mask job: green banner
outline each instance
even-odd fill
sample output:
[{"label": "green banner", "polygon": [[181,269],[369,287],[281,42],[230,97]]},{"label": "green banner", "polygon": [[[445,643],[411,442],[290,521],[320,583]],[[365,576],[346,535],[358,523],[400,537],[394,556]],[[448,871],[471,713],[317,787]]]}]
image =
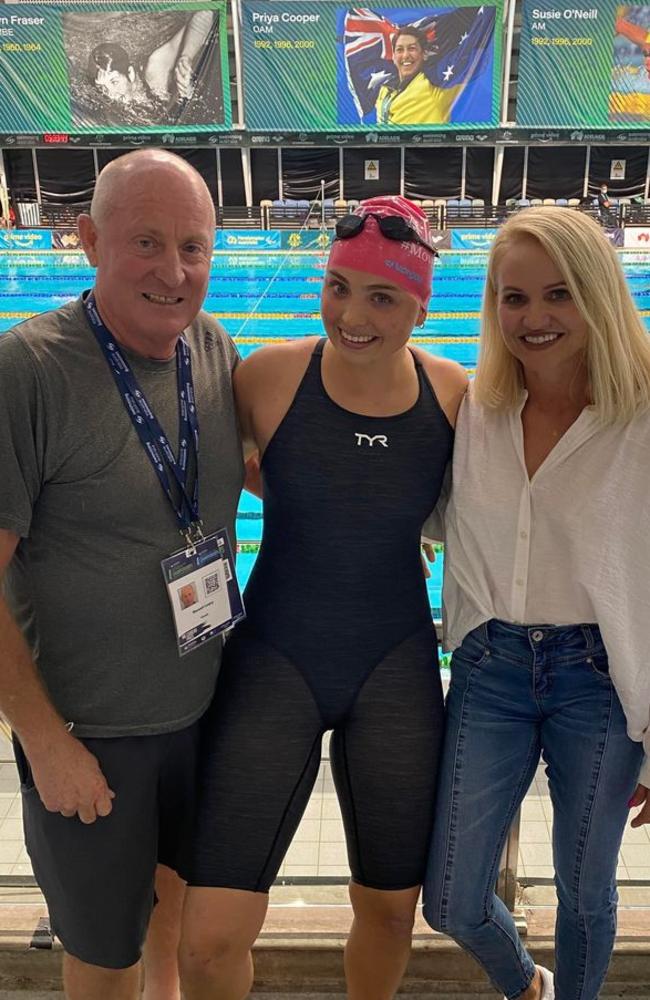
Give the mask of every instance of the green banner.
[{"label": "green banner", "polygon": [[435,3],[419,0],[372,7],[353,7],[339,0],[294,0],[285,4],[272,0],[242,0],[242,25],[246,126],[251,130],[353,131],[374,128],[385,131],[404,129],[474,129],[498,125],[501,70],[501,0],[473,7],[464,0]]},{"label": "green banner", "polygon": [[538,0],[523,0],[517,109],[517,123],[526,126],[562,126],[600,128],[648,129],[650,122],[650,5],[622,5],[614,0],[599,0],[598,6],[577,9],[563,4],[543,8]]},{"label": "green banner", "polygon": [[0,132],[88,134],[122,131],[126,133],[212,131],[231,128],[225,0],[206,0],[202,2],[130,3],[87,2],[46,5],[21,4],[0,6]]}]

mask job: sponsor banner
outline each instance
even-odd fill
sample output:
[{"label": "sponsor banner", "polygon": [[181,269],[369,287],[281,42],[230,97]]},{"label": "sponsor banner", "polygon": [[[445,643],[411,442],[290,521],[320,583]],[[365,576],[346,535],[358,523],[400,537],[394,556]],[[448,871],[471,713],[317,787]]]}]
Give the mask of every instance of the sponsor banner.
[{"label": "sponsor banner", "polygon": [[624,247],[624,230],[620,228],[606,229],[604,233],[611,244],[616,247]]},{"label": "sponsor banner", "polygon": [[282,248],[289,250],[308,250],[315,251],[319,250],[326,251],[331,244],[334,235],[332,231],[301,230],[293,232],[281,232]]},{"label": "sponsor banner", "polygon": [[48,250],[52,249],[52,233],[48,230],[28,230],[18,229],[6,230],[0,229],[0,249],[21,251],[26,250]]},{"label": "sponsor banner", "polygon": [[451,229],[451,250],[489,250],[495,238],[498,231],[497,229]]},{"label": "sponsor banner", "polygon": [[452,249],[452,230],[431,230],[431,242],[438,250],[448,250]]},{"label": "sponsor banner", "polygon": [[281,232],[265,230],[216,230],[214,248],[220,250],[281,250]]},{"label": "sponsor banner", "polygon": [[328,249],[333,239],[333,231],[307,230],[217,230],[215,237],[215,249],[226,251],[248,250],[253,251],[270,251],[274,252],[296,250],[324,251]]},{"label": "sponsor banner", "polygon": [[375,128],[381,131],[431,129],[474,129],[498,125],[500,104],[502,0],[472,5],[465,0],[449,0],[445,3],[417,0],[393,0],[385,6],[355,7],[341,0],[293,0],[285,3],[274,0],[242,0],[242,38],[246,124],[252,130],[348,131]]},{"label": "sponsor banner", "polygon": [[[215,249],[233,251],[242,250],[261,251],[259,250],[278,251],[283,250],[320,251],[324,252],[328,250],[334,237],[334,231],[329,229],[325,231],[315,230],[255,230],[251,231],[233,230],[217,230],[215,238]],[[448,250],[452,248],[452,232],[448,230],[433,230],[431,234],[432,242],[438,249]],[[465,232],[475,232],[477,237],[493,230],[462,231]],[[473,242],[469,249],[477,249]]]},{"label": "sponsor banner", "polygon": [[232,128],[228,64],[228,47],[225,0],[112,3],[86,0],[79,2],[43,4],[20,3],[0,6],[0,41],[2,65],[0,76],[0,131],[13,134],[14,144],[20,145],[26,136],[38,135],[44,145],[80,144],[80,135],[135,136],[143,145],[151,132],[157,133],[157,142],[165,142],[165,135],[189,133],[184,141],[191,141],[191,135]]},{"label": "sponsor banner", "polygon": [[650,250],[650,228],[646,227],[626,227],[624,230],[624,246],[627,248],[642,248]]},{"label": "sponsor banner", "polygon": [[64,250],[81,250],[81,242],[77,230],[71,228],[69,229],[56,229],[52,231],[52,248]]},{"label": "sponsor banner", "polygon": [[537,0],[523,0],[516,121],[523,126],[566,126],[600,128],[648,129],[650,111],[650,3],[629,6],[620,4],[619,0],[602,0],[577,8],[564,0],[552,5],[543,5]]},{"label": "sponsor banner", "polygon": [[0,149],[14,146],[37,147],[57,145],[69,145],[79,147],[118,147],[161,146],[169,148],[188,146],[272,147],[287,146],[329,147],[344,146],[367,148],[369,153],[376,146],[384,146],[497,145],[572,145],[642,144],[650,143],[650,131],[589,131],[582,129],[525,129],[506,128],[475,131],[381,132],[375,131],[342,133],[320,132],[223,132],[217,133],[153,132],[145,134],[110,133],[19,135],[8,133],[0,134]]}]

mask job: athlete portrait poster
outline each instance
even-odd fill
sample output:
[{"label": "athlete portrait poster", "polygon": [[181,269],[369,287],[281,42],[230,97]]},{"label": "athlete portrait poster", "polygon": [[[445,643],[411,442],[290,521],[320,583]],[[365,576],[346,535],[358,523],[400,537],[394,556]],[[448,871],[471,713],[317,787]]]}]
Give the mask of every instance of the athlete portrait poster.
[{"label": "athlete portrait poster", "polygon": [[424,17],[420,9],[352,8],[339,14],[339,35],[342,39],[339,57],[338,98],[338,121],[342,126],[360,123],[398,126],[446,125],[487,122],[491,121],[494,57],[495,8],[487,6],[431,9]]},{"label": "athlete portrait poster", "polygon": [[[0,22],[11,35],[11,41],[3,44],[3,72],[0,76],[0,131],[67,133],[168,130],[173,131],[226,129],[231,126],[228,78],[226,15],[225,0],[182,3],[172,1],[164,3],[73,3],[46,5],[21,4],[0,15]],[[11,101],[2,101],[3,86],[12,92]]]},{"label": "athlete portrait poster", "polygon": [[528,127],[562,126],[566,127],[650,129],[650,5],[622,5],[616,0],[600,0],[592,6],[575,7],[568,0],[548,6],[536,0],[523,0],[516,119],[518,124]]},{"label": "athlete portrait poster", "polygon": [[393,3],[389,6],[357,7],[335,0],[282,3],[265,0],[244,0],[242,10],[245,121],[250,129],[343,130],[488,127],[498,124],[501,74],[501,0],[486,5],[448,2],[437,6],[430,2]]},{"label": "athlete portrait poster", "polygon": [[650,6],[622,6],[617,9],[615,25],[613,62],[609,109],[612,122],[626,124],[632,120],[644,123],[647,128],[650,123]]}]

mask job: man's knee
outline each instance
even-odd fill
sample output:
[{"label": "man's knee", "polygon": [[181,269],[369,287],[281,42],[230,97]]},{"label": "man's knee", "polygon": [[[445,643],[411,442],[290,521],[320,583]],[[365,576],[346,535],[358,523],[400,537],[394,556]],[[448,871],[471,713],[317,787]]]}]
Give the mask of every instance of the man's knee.
[{"label": "man's knee", "polygon": [[139,962],[126,968],[111,968],[89,964],[70,954],[65,952],[63,966],[65,992],[68,1000],[87,1000],[91,997],[102,997],[102,1000],[137,1000],[140,994],[141,978],[141,970]]}]

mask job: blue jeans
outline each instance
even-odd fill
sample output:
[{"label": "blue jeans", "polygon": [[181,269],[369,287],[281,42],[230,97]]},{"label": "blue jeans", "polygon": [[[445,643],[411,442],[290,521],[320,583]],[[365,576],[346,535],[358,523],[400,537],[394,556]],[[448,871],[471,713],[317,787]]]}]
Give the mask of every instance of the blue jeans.
[{"label": "blue jeans", "polygon": [[447,723],[432,846],[424,889],[424,915],[431,926],[453,937],[479,961],[496,987],[512,1000],[528,988],[535,972],[534,962],[521,943],[511,916],[494,891],[500,858],[510,826],[534,776],[541,752],[546,766],[554,812],[553,849],[558,906],[556,929],[556,1000],[596,1000],[606,974],[615,938],[617,894],[615,880],[618,854],[628,814],[627,803],[636,786],[643,755],[642,746],[627,737],[625,716],[608,674],[607,656],[597,626],[518,626],[491,619],[471,632],[453,654],[447,708]]}]

